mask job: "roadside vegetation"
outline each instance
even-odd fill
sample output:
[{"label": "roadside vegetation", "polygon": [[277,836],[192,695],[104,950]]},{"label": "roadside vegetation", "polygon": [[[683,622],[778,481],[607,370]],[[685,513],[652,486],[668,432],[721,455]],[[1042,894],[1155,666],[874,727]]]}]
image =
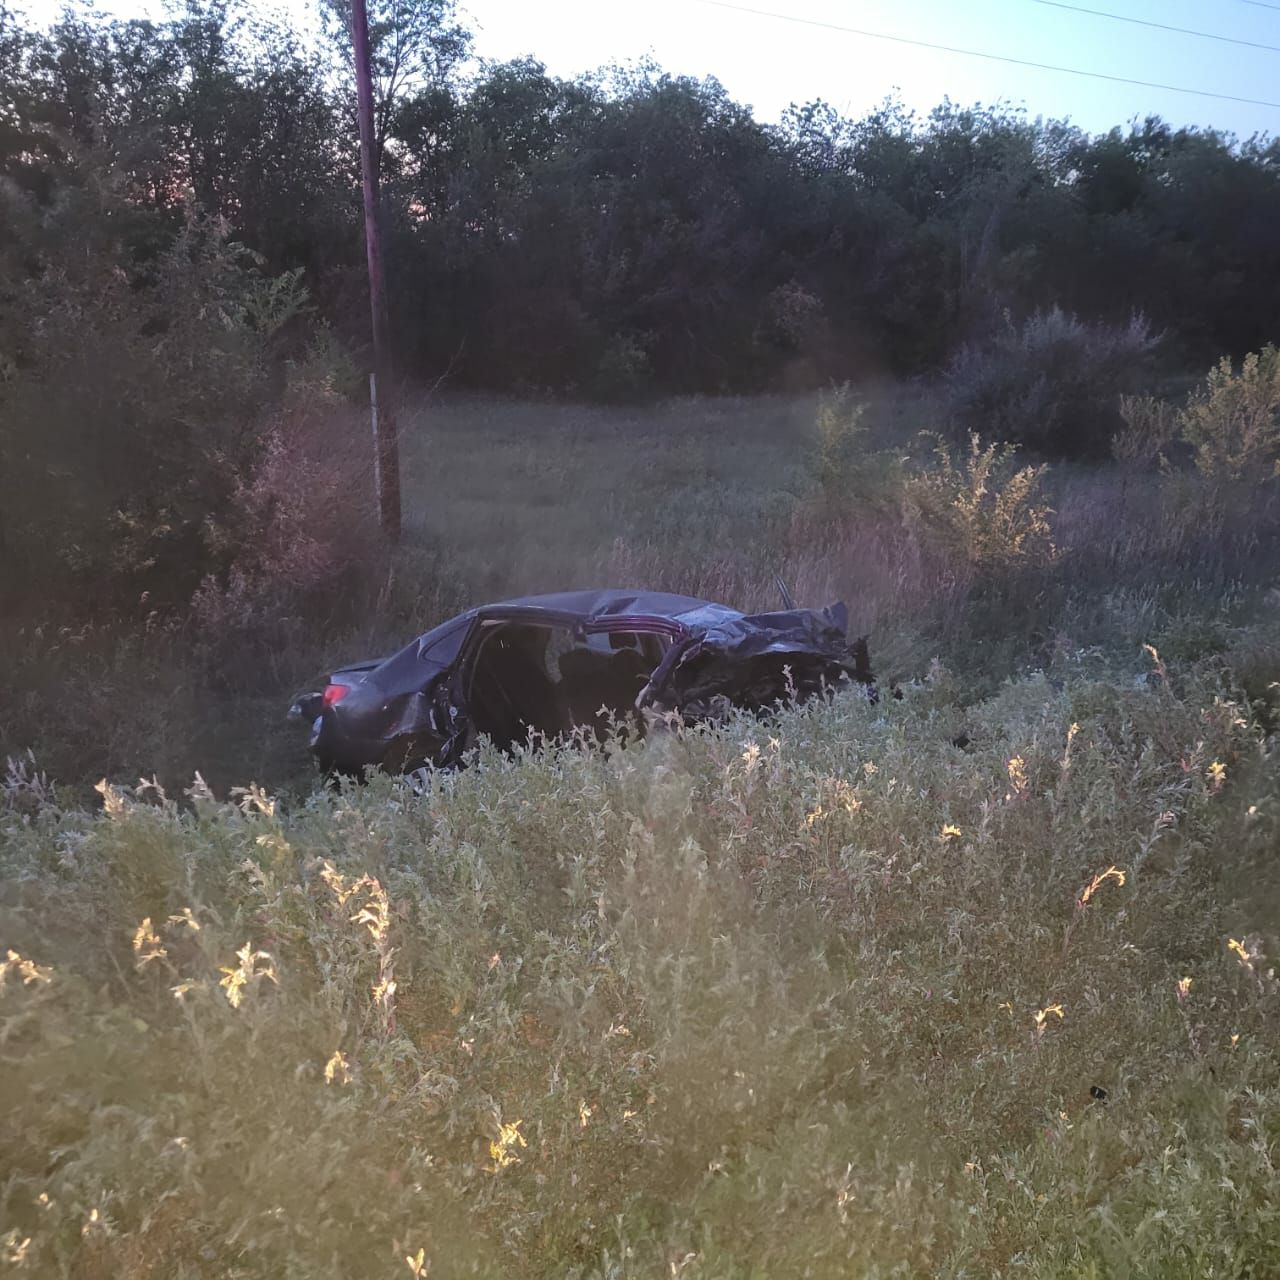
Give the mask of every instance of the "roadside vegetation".
[{"label": "roadside vegetation", "polygon": [[[75,4],[48,22],[0,2],[0,728],[0,757],[31,751],[66,786],[152,774],[178,788],[199,768],[222,790],[251,776],[275,788],[303,782],[306,766],[277,709],[339,656],[377,652],[466,605],[511,593],[622,581],[677,586],[755,608],[773,604],[775,572],[805,601],[844,594],[869,630],[885,676],[906,679],[939,652],[988,683],[1044,660],[1061,619],[1089,615],[1090,583],[1138,584],[1168,599],[1263,572],[1273,533],[1251,493],[1274,466],[1275,223],[1280,211],[1275,143],[1147,122],[1097,137],[1001,108],[943,106],[921,118],[892,103],[859,121],[812,102],[766,127],[716,85],[637,66],[560,82],[531,60],[481,66],[449,0],[372,5],[382,184],[405,442],[408,538],[389,555],[370,522],[360,211],[340,4],[315,43],[236,3],[195,3],[159,22],[121,21]],[[1225,356],[1215,375],[1240,403],[1232,436],[1216,383],[1186,395]]]},{"label": "roadside vegetation", "polygon": [[281,717],[290,698],[338,661],[382,653],[469,605],[525,593],[620,583],[691,592],[755,610],[777,607],[776,573],[805,604],[847,600],[855,628],[869,634],[876,671],[886,683],[914,679],[938,656],[983,695],[1020,670],[1046,669],[1079,647],[1132,655],[1148,641],[1198,659],[1223,646],[1234,628],[1270,611],[1280,513],[1275,358],[1270,349],[1173,397],[1117,397],[1126,417],[1112,443],[1118,461],[1048,465],[1009,445],[949,427],[944,393],[923,388],[838,388],[813,396],[688,399],[632,408],[533,403],[458,394],[424,399],[404,415],[406,541],[388,557],[367,522],[372,490],[357,412],[335,393],[323,352],[298,365],[261,468],[234,493],[226,528],[205,525],[227,568],[196,582],[189,606],[152,603],[137,625],[112,612],[85,617],[52,604],[43,615],[13,615],[3,631],[3,662],[13,678],[0,695],[0,752],[33,754],[59,782],[87,791],[99,778],[153,777],[179,791],[199,769],[221,793],[251,777],[274,790],[309,788],[312,774],[296,728]]},{"label": "roadside vegetation", "polygon": [[[657,731],[642,745],[483,757],[468,773],[432,778],[420,794],[389,778],[285,805],[252,788],[218,800],[199,784],[169,799],[156,785],[102,786],[100,813],[64,805],[40,777],[13,770],[0,823],[5,935],[0,1131],[4,1262],[18,1274],[81,1276],[411,1276],[743,1277],[761,1275],[1266,1276],[1280,1267],[1275,1155],[1280,1115],[1275,954],[1280,790],[1258,703],[1231,669],[1277,653],[1275,625],[1235,632],[1227,653],[1189,661],[1079,651],[976,700],[941,664],[877,707],[856,696],[707,731]],[[1141,617],[1152,598],[1118,593],[1111,609]]]}]

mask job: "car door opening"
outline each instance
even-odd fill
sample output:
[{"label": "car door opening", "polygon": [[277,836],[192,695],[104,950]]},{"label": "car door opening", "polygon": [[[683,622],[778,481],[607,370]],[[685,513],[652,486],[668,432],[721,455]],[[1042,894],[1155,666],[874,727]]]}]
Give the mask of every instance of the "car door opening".
[{"label": "car door opening", "polygon": [[663,657],[667,642],[664,636],[634,631],[575,632],[566,627],[497,620],[484,624],[471,665],[466,701],[474,735],[487,737],[504,750],[529,740],[531,735],[554,738],[584,727],[600,734],[612,718],[620,718],[634,710],[636,698]]}]

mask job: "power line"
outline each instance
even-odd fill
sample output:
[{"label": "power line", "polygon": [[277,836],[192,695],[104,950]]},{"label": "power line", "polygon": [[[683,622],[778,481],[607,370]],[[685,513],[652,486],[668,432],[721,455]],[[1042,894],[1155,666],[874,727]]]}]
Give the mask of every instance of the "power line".
[{"label": "power line", "polygon": [[[886,41],[987,60],[1112,82],[1128,84],[1201,97],[1272,108],[1280,110],[1280,102],[1255,99],[1142,80],[1050,64],[865,30],[797,16],[753,8],[723,0],[696,0],[697,3],[723,9]],[[1257,4],[1261,0],[1248,0]]]},{"label": "power line", "polygon": [[1256,7],[1260,7],[1277,11],[1280,11],[1280,5],[1265,2],[1265,0],[1241,0],[1242,3],[1250,4]]},{"label": "power line", "polygon": [[[1240,46],[1275,52],[1280,52],[1280,46],[1251,41],[1208,32],[1191,29],[1080,6],[1057,0],[1034,0],[1034,2],[1051,7],[1156,29],[1178,33]],[[1274,7],[1280,10],[1280,6],[1267,5],[1262,7]]]}]

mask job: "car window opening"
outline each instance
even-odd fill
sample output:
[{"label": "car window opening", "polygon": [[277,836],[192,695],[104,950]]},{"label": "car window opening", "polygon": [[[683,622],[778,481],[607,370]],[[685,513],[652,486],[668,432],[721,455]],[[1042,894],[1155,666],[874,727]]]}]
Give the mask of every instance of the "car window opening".
[{"label": "car window opening", "polygon": [[607,725],[608,713],[625,717],[665,652],[667,638],[655,634],[617,631],[574,636],[568,629],[515,622],[498,622],[485,625],[473,663],[467,701],[473,728],[504,750],[529,739],[530,732],[555,738],[582,726],[601,732]]}]

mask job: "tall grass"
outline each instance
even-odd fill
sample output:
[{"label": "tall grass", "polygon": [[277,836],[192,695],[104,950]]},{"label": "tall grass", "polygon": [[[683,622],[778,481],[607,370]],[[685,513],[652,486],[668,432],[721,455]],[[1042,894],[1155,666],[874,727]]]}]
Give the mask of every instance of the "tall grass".
[{"label": "tall grass", "polygon": [[1274,1154],[1280,1124],[1275,845],[1280,838],[1277,775],[1246,698],[1220,666],[1137,655],[1103,672],[1081,654],[1063,680],[1027,677],[974,704],[943,669],[875,707],[858,696],[701,732],[673,728],[598,753],[569,746],[511,759],[487,751],[467,774],[430,778],[421,794],[389,778],[285,807],[255,788],[218,802],[198,782],[179,805],[153,787],[104,787],[97,816],[18,789],[0,821],[4,961],[0,1047],[0,1238],[17,1274],[120,1277],[438,1276],[727,1277],[812,1275],[1263,1276],[1280,1269]]}]

